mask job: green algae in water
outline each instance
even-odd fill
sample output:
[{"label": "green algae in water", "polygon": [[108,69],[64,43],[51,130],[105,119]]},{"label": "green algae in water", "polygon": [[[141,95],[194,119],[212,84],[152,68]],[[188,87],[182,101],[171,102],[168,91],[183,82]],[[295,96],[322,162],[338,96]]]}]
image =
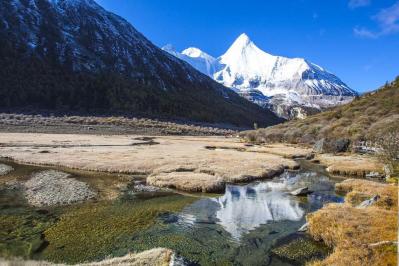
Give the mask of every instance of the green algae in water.
[{"label": "green algae in water", "polygon": [[0,257],[6,258],[19,257],[27,259],[31,258],[38,252],[46,246],[46,242],[43,236],[44,231],[55,222],[55,218],[52,216],[46,215],[45,212],[36,211],[28,208],[20,208],[11,210],[2,206],[0,214]]},{"label": "green algae in water", "polygon": [[35,254],[45,247],[46,243],[43,236],[44,231],[55,222],[55,217],[44,210],[41,210],[29,207],[23,197],[22,191],[19,189],[10,189],[0,188],[0,257],[7,258],[20,257],[25,259],[29,259],[33,258]]},{"label": "green algae in water", "polygon": [[238,245],[236,242],[228,241],[230,238],[229,234],[223,229],[197,228],[194,230],[183,231],[174,224],[166,225],[160,223],[146,231],[136,234],[133,238],[131,244],[134,248],[134,251],[139,252],[158,247],[162,247],[172,249],[179,255],[193,262],[198,263],[203,266],[212,265],[232,265],[234,260],[234,252]]},{"label": "green algae in water", "polygon": [[285,260],[291,261],[295,263],[295,264],[304,265],[310,260],[319,259],[325,258],[330,252],[329,248],[325,246],[325,245],[307,237],[300,237],[295,239],[272,250],[272,253]]},{"label": "green algae in water", "polygon": [[186,205],[193,202],[195,199],[178,195],[171,195],[142,201],[135,201],[129,202],[123,201],[90,203],[79,206],[72,207],[61,216],[59,221],[45,231],[45,237],[49,244],[42,254],[42,258],[53,262],[76,263],[100,260],[108,256],[122,256],[135,247],[129,247],[129,250],[120,248],[125,247],[130,241],[133,234],[149,228],[155,223],[156,219],[161,213],[170,212],[178,212]]}]

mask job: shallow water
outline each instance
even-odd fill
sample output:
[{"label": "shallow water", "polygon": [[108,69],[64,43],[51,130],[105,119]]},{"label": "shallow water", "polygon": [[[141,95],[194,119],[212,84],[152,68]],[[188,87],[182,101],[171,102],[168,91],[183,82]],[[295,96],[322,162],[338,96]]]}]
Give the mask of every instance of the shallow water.
[{"label": "shallow water", "polygon": [[[191,240],[196,249],[180,251],[182,255],[204,264],[219,265],[226,262],[238,265],[295,265],[299,263],[284,262],[271,255],[271,250],[276,243],[288,236],[295,233],[305,222],[305,215],[322,207],[327,202],[342,202],[342,198],[336,195],[333,190],[335,181],[329,177],[320,167],[303,162],[301,171],[288,171],[282,175],[270,181],[262,181],[244,185],[228,185],[225,194],[218,197],[201,199],[187,206],[178,214],[165,215],[159,218],[164,222],[162,229],[154,227],[142,235],[152,235],[152,241],[158,244],[163,244],[176,250],[179,246],[172,243],[166,243],[161,240],[166,236],[178,235],[182,238],[187,238]],[[291,196],[288,192],[306,186],[315,192],[307,197],[299,197]],[[135,238],[139,242],[147,237],[139,236]]]},{"label": "shallow water", "polygon": [[[84,216],[91,215],[90,210],[100,210],[114,216],[112,221],[105,215],[103,220],[98,212],[93,214],[94,220],[87,219],[88,228],[100,228],[115,231],[115,235],[106,235],[112,243],[108,243],[101,252],[96,253],[95,245],[91,255],[82,255],[81,260],[100,260],[106,255],[120,256],[130,251],[141,251],[156,247],[173,248],[182,259],[182,264],[203,265],[298,265],[302,262],[284,260],[273,255],[272,250],[275,246],[283,244],[293,238],[304,237],[296,232],[305,222],[305,215],[320,208],[327,202],[342,202],[342,198],[334,194],[334,184],[336,180],[330,177],[321,166],[302,161],[300,171],[288,171],[272,180],[255,182],[244,185],[228,185],[224,194],[213,197],[192,198],[171,193],[137,193],[125,192],[118,199],[111,201],[92,202],[69,207],[40,210],[28,207],[18,192],[2,190],[0,204],[0,215],[16,215],[22,219],[21,227],[32,219],[45,222],[35,231],[27,233],[29,237],[20,234],[16,236],[10,232],[7,241],[1,239],[0,254],[10,254],[24,256],[25,258],[48,259],[59,262],[74,263],[76,258],[70,258],[74,251],[73,243],[77,239],[63,239],[63,245],[60,249],[51,239],[51,231],[57,229],[62,235],[79,230],[79,226],[68,232],[74,223],[69,224],[62,217],[71,213]],[[13,237],[29,241],[33,236],[43,240],[34,253],[22,254],[22,248],[8,252],[16,244],[24,246],[19,242],[8,241]],[[126,220],[126,225],[118,221],[124,217],[125,210],[133,210],[131,214],[125,213],[133,216],[140,212],[145,216],[154,217],[144,221],[149,226],[137,225],[136,220]],[[315,193],[305,197],[291,196],[288,192],[306,186]],[[89,238],[103,233],[94,230],[84,231]],[[12,164],[16,169],[25,175],[30,171],[38,170],[31,166],[28,171],[18,170],[18,165]],[[64,224],[60,226],[60,217]],[[119,231],[117,226],[125,228]],[[90,177],[80,177],[84,180]],[[48,257],[50,251],[54,252]]]}]

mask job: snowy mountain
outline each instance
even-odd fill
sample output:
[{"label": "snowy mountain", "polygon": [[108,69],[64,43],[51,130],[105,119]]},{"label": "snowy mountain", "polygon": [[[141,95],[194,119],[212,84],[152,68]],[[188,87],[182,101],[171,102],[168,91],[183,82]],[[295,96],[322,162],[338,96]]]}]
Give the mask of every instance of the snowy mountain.
[{"label": "snowy mountain", "polygon": [[[337,77],[319,66],[301,58],[289,58],[268,54],[257,47],[246,34],[241,34],[223,56],[215,59],[207,55],[210,60],[205,62],[213,65],[205,67],[204,57],[196,57],[189,54],[180,54],[175,52],[175,56],[192,64],[196,69],[213,78],[220,83],[233,89],[245,97],[264,107],[268,107],[281,117],[290,118],[296,117],[300,118],[325,108],[347,103],[357,96],[356,92],[351,89]],[[255,94],[259,96],[259,91],[265,98],[249,96]],[[198,49],[196,55],[206,54]]]},{"label": "snowy mountain", "polygon": [[[0,93],[0,109],[54,110],[61,112],[74,112],[95,114],[103,113],[152,116],[166,118],[180,118],[201,121],[251,126],[254,122],[266,125],[274,124],[280,121],[275,115],[246,100],[198,71],[188,64],[163,51],[154,45],[124,19],[105,10],[93,0],[0,0]],[[192,59],[198,61],[203,60],[204,67],[201,72],[214,72],[212,57],[189,48],[184,54],[186,62]]]},{"label": "snowy mountain", "polygon": [[196,48],[189,48],[185,50],[180,53],[176,51],[174,47],[171,45],[167,45],[162,48],[162,49],[178,58],[187,62],[199,71],[209,76],[213,76],[211,75],[217,70],[214,68],[216,63],[216,59],[209,55]]}]

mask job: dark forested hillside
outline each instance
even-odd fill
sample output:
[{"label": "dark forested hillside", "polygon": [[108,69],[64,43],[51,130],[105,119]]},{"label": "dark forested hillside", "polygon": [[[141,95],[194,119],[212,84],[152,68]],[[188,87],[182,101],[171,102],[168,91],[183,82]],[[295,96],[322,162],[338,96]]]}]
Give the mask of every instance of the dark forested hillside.
[{"label": "dark forested hillside", "polygon": [[188,119],[198,121],[228,123],[243,126],[251,126],[254,122],[265,126],[281,122],[274,114],[255,105],[242,98],[232,91],[216,83],[187,64],[158,49],[127,22],[121,18],[104,10],[92,0],[2,0],[0,4],[0,105],[2,110],[20,109],[39,110],[55,110],[62,112],[104,113],[108,114],[117,113],[135,114]]}]

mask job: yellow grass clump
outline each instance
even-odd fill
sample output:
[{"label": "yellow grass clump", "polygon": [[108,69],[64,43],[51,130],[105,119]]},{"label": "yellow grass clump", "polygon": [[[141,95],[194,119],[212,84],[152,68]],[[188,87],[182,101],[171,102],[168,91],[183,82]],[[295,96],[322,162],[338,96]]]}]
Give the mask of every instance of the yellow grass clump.
[{"label": "yellow grass clump", "polygon": [[162,173],[150,176],[147,179],[147,183],[154,186],[171,188],[185,191],[194,192],[202,192],[206,193],[219,192],[224,191],[225,183],[221,177],[211,175],[203,173],[185,172],[173,172],[171,173]]},{"label": "yellow grass clump", "polygon": [[370,172],[374,172],[383,173],[383,163],[379,162],[377,158],[370,156],[364,156],[353,154],[338,155],[328,154],[320,154],[315,158],[322,164],[327,166],[327,171],[333,174],[340,175],[345,175],[363,177]]},{"label": "yellow grass clump", "polygon": [[[168,266],[172,258],[173,253],[171,250],[162,248],[153,249],[139,253],[131,253],[123,257],[108,259],[98,262],[89,263],[81,264],[76,264],[76,266],[140,266],[150,265],[159,266]],[[8,261],[4,261],[0,259],[0,265],[11,266],[49,266],[53,265],[58,266],[65,266],[65,264],[56,264],[48,262],[42,261],[26,261],[20,260]]]},{"label": "yellow grass clump", "polygon": [[[309,224],[309,233],[317,240],[322,240],[329,246],[334,248],[334,252],[324,260],[310,263],[310,265],[374,265],[378,266],[389,265],[397,265],[397,239],[398,228],[397,205],[397,187],[365,180],[356,180],[352,179],[343,182],[337,185],[337,190],[344,192],[348,192],[345,204],[329,204],[322,209],[307,216]],[[381,196],[381,198],[375,205],[365,208],[355,208],[358,203],[353,201],[356,195],[361,195],[365,198],[369,198],[375,195]]]}]

